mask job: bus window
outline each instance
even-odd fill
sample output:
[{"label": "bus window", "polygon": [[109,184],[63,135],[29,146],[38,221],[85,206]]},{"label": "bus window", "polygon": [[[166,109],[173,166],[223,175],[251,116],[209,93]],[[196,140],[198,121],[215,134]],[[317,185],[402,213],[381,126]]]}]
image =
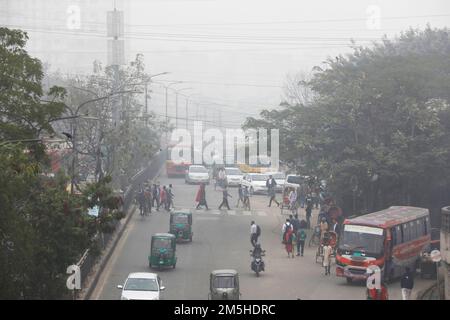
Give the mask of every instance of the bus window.
[{"label": "bus window", "polygon": [[397,234],[395,226],[394,228],[390,228],[392,229],[390,230],[392,239],[391,242],[391,248],[396,245],[398,244],[397,241]]},{"label": "bus window", "polygon": [[414,240],[418,238],[417,233],[417,226],[415,222],[416,221],[412,221],[408,224],[410,224],[410,234],[411,240]]},{"label": "bus window", "polygon": [[400,225],[396,227],[397,229],[397,234],[399,243],[403,243],[404,242],[404,238],[403,229]]},{"label": "bus window", "polygon": [[429,229],[428,218],[427,216],[424,220],[425,235],[428,235],[429,231],[428,231]]},{"label": "bus window", "polygon": [[406,223],[402,224],[403,241],[403,243],[409,242],[410,240],[410,232],[409,223]]},{"label": "bus window", "polygon": [[417,236],[417,237],[421,237],[425,235],[424,234],[423,223],[421,223],[420,219],[418,220],[416,220]]}]

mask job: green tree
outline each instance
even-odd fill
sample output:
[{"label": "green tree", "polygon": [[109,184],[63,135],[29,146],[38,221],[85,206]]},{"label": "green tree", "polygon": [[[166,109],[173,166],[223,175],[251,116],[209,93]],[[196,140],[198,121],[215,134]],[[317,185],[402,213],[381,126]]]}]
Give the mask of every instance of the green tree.
[{"label": "green tree", "polygon": [[[46,154],[46,146],[39,139],[43,133],[49,134],[53,132],[50,122],[61,116],[64,106],[63,101],[65,90],[60,87],[52,87],[47,95],[43,94],[41,80],[43,75],[40,62],[30,57],[24,49],[27,36],[23,31],[0,28],[0,118],[0,299],[59,299],[68,291],[65,287],[65,272],[67,267],[77,261],[85,250],[93,245],[92,239],[95,234],[111,221],[110,217],[119,219],[124,215],[118,211],[119,204],[114,198],[108,185],[110,181],[108,177],[87,188],[83,195],[72,195],[66,192],[67,178],[62,175],[52,178],[45,174],[48,170],[48,158]],[[87,208],[97,203],[103,207],[99,220],[87,215]],[[23,142],[26,138],[34,141]]]},{"label": "green tree", "polygon": [[394,40],[384,39],[370,48],[354,46],[352,54],[328,60],[324,68],[317,67],[309,85],[314,94],[314,101],[309,105],[283,106],[281,110],[263,111],[261,120],[248,119],[245,125],[251,127],[260,124],[280,125],[281,144],[288,150],[280,153],[292,162],[298,157],[302,169],[308,174],[315,174],[329,180],[333,192],[341,201],[355,197],[358,210],[374,210],[395,204],[433,206],[436,192],[449,187],[445,177],[450,173],[450,129],[448,120],[450,115],[450,43],[447,29],[439,30],[428,28],[423,31],[410,30]]}]

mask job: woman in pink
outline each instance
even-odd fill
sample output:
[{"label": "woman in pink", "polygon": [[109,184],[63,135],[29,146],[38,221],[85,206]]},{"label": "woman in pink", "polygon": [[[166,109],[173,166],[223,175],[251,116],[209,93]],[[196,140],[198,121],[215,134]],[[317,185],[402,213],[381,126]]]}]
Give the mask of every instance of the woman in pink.
[{"label": "woman in pink", "polygon": [[293,247],[293,232],[292,228],[286,228],[286,231],[284,237],[285,248],[288,254],[288,259],[291,255],[293,259],[294,258]]}]

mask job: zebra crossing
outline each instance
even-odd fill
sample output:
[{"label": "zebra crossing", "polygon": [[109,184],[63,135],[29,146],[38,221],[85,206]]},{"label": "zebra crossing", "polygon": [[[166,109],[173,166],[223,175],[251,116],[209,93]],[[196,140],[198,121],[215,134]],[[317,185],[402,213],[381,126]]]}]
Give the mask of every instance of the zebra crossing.
[{"label": "zebra crossing", "polygon": [[268,216],[268,213],[262,210],[249,210],[251,211],[240,209],[224,210],[223,208],[222,210],[216,209],[208,209],[210,210],[202,209],[189,208],[185,208],[181,210],[187,210],[191,211],[193,215],[213,215],[217,216],[221,215],[236,216],[259,216],[261,217]]}]

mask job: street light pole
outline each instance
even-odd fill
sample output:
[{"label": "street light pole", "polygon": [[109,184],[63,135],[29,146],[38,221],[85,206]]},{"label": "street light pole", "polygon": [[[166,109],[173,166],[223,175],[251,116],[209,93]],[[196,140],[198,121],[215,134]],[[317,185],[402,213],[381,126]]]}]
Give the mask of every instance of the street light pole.
[{"label": "street light pole", "polygon": [[184,90],[189,90],[193,89],[189,87],[187,88],[183,88],[176,90],[175,89],[176,95],[176,126],[178,129],[178,96],[179,92],[183,91]]},{"label": "street light pole", "polygon": [[165,89],[165,109],[166,127],[166,141],[167,147],[169,142],[168,137],[168,126],[169,122],[168,113],[168,90],[170,87],[170,86],[178,84],[183,83],[183,81],[175,81],[173,82],[172,82],[167,85],[163,85]]}]

